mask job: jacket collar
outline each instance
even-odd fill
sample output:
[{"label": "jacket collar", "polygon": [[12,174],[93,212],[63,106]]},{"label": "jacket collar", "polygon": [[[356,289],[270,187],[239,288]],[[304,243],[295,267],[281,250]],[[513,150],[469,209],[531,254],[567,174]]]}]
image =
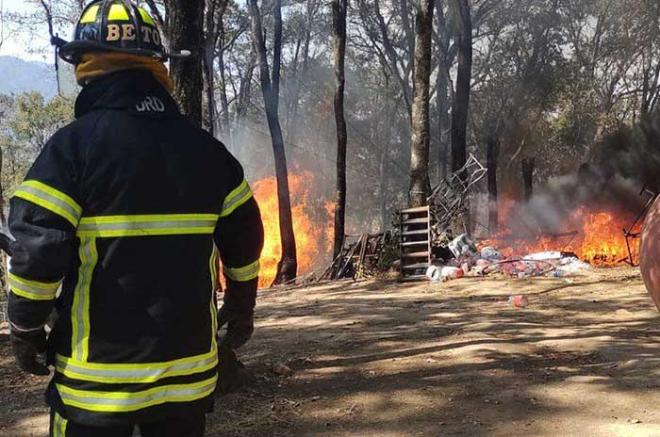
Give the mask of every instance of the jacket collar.
[{"label": "jacket collar", "polygon": [[75,117],[79,118],[91,111],[102,109],[126,110],[140,116],[159,117],[169,116],[180,114],[176,104],[170,95],[148,70],[125,70],[99,78],[86,85],[80,93],[75,104]]}]

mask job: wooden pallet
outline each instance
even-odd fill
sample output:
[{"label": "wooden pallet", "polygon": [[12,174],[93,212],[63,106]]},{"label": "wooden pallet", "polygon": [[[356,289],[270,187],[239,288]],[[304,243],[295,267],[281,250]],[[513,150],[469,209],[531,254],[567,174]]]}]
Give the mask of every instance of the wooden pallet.
[{"label": "wooden pallet", "polygon": [[402,280],[413,280],[424,279],[426,271],[431,264],[431,234],[430,211],[428,206],[405,209],[399,212],[400,218],[400,267]]}]

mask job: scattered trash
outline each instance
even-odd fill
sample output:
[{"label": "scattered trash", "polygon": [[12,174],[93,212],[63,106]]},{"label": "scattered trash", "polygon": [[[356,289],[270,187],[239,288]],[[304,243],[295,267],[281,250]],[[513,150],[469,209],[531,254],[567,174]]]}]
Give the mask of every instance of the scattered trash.
[{"label": "scattered trash", "polygon": [[512,261],[500,262],[500,268],[503,273],[512,277],[523,278],[541,276],[545,274],[550,270],[554,270],[554,265],[551,264],[545,261],[536,261],[510,260]]},{"label": "scattered trash", "polygon": [[510,296],[508,301],[509,305],[513,306],[517,308],[524,308],[528,306],[529,304],[528,297],[525,295],[513,295],[511,296]]},{"label": "scattered trash", "polygon": [[441,277],[440,267],[436,266],[432,265],[433,266],[429,266],[426,272],[426,277],[431,281],[436,282],[440,281]]},{"label": "scattered trash", "polygon": [[485,275],[489,273],[489,269],[491,266],[491,262],[485,259],[480,259],[476,261],[474,271],[475,274],[481,276]]},{"label": "scattered trash", "polygon": [[457,259],[465,256],[475,256],[478,252],[477,248],[473,242],[469,238],[466,234],[462,234],[452,240],[448,245],[449,249]]},{"label": "scattered trash", "polygon": [[481,249],[480,254],[482,260],[493,261],[498,261],[502,259],[502,257],[501,253],[494,248],[489,246],[488,246]]},{"label": "scattered trash", "polygon": [[541,261],[558,260],[562,259],[562,252],[556,251],[543,251],[545,252],[540,252],[527,255],[523,257],[523,260],[528,261]]},{"label": "scattered trash", "polygon": [[458,279],[463,277],[464,273],[463,269],[457,267],[445,266],[440,269],[440,275],[443,280]]},{"label": "scattered trash", "polygon": [[557,270],[562,272],[562,275],[565,276],[578,273],[587,270],[591,270],[592,266],[586,262],[582,261],[575,257],[571,257],[560,260],[560,266]]}]

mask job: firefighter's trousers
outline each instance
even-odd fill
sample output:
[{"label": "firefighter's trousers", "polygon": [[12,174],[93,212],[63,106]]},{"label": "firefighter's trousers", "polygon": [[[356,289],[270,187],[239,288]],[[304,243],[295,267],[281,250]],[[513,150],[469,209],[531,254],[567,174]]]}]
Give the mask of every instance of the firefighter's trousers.
[{"label": "firefighter's trousers", "polygon": [[203,437],[205,428],[205,414],[200,414],[189,415],[178,417],[174,417],[156,422],[143,424],[100,427],[77,424],[67,420],[51,410],[50,425],[50,437],[131,437],[135,436],[148,437]]}]

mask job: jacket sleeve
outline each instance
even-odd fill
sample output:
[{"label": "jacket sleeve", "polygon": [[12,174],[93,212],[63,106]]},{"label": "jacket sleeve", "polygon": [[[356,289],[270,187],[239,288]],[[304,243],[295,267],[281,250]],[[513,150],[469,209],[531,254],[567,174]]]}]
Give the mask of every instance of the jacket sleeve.
[{"label": "jacket sleeve", "polygon": [[57,292],[74,255],[75,249],[75,231],[82,212],[76,188],[77,174],[74,156],[64,151],[69,147],[57,141],[64,136],[56,134],[43,150],[10,201],[9,229],[14,239],[10,246],[12,254],[8,278],[10,289],[8,300],[8,313],[11,326],[15,331],[26,332],[42,329],[52,309]]},{"label": "jacket sleeve", "polygon": [[223,203],[219,220],[214,235],[216,244],[219,250],[227,286],[224,298],[224,304],[227,309],[237,313],[246,314],[252,314],[255,304],[258,285],[259,259],[263,245],[263,226],[258,206],[253,196],[240,164],[232,158],[234,170],[230,180],[230,190]]}]

